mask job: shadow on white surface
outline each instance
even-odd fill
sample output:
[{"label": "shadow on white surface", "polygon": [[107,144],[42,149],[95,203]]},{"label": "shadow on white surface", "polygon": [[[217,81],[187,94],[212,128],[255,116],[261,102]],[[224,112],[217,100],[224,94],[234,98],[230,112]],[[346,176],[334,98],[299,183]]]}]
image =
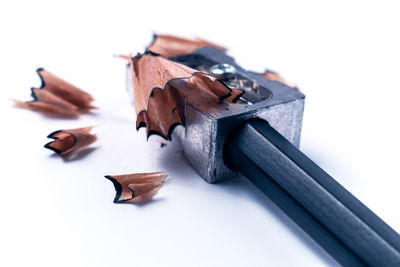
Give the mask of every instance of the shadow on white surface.
[{"label": "shadow on white surface", "polygon": [[98,149],[98,147],[89,147],[80,150],[73,154],[64,156],[61,156],[56,153],[51,154],[49,157],[54,158],[60,158],[66,163],[70,162],[75,161],[81,160],[93,153],[94,151]]}]

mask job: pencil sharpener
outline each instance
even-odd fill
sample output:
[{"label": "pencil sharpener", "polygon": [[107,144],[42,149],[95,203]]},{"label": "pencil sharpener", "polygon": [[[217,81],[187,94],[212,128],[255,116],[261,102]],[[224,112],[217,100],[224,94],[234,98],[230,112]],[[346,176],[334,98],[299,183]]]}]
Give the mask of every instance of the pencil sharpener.
[{"label": "pencil sharpener", "polygon": [[[220,105],[220,109],[206,110],[200,110],[186,102],[185,113],[185,127],[179,126],[174,129],[172,137],[180,140],[185,156],[190,164],[204,180],[210,183],[215,183],[227,179],[240,175],[225,166],[222,153],[224,143],[230,132],[242,122],[249,119],[256,118],[264,119],[282,135],[297,147],[299,146],[303,114],[305,96],[297,90],[278,81],[267,79],[253,72],[248,71],[237,65],[233,58],[218,49],[211,47],[205,47],[196,50],[190,54],[175,57],[169,59],[217,77],[230,87],[244,90],[244,93],[236,103],[224,103]],[[133,92],[131,73],[128,65],[127,70],[127,83],[128,91]]]}]

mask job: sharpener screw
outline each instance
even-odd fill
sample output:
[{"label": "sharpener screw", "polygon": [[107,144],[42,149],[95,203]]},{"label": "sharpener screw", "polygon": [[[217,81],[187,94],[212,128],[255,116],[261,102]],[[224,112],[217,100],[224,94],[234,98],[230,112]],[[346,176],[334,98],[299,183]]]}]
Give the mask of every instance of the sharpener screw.
[{"label": "sharpener screw", "polygon": [[214,65],[210,68],[210,72],[211,74],[219,79],[224,80],[228,80],[234,78],[236,71],[235,67],[231,65],[226,63],[221,63],[223,64],[218,64]]}]

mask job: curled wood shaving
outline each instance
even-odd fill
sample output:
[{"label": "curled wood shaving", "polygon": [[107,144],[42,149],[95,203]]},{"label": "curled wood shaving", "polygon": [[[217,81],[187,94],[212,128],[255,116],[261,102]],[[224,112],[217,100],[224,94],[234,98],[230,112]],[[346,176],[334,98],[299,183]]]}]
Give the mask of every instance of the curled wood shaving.
[{"label": "curled wood shaving", "polygon": [[150,200],[154,196],[164,183],[168,175],[164,172],[152,172],[150,173],[139,173],[120,175],[106,175],[105,178],[109,179],[113,184],[116,191],[116,195],[114,199],[114,203],[139,203]]},{"label": "curled wood shaving", "polygon": [[266,70],[262,73],[256,73],[256,74],[261,76],[267,79],[272,80],[278,81],[287,85],[293,88],[298,91],[299,91],[299,88],[297,86],[293,86],[287,83],[285,79],[282,76],[275,72],[268,70]]},{"label": "curled wood shaving", "polygon": [[194,40],[179,37],[171,35],[161,34],[154,34],[152,43],[148,46],[146,50],[149,50],[162,56],[167,58],[192,53],[196,49],[209,46],[214,47],[222,51],[227,51],[224,47],[218,45],[204,40],[199,38],[193,39]]},{"label": "curled wood shaving", "polygon": [[31,88],[32,96],[34,100],[25,102],[17,100],[14,100],[16,106],[40,112],[46,115],[62,117],[75,117],[88,112],[96,107],[91,105],[93,98],[90,94],[67,82],[56,76],[43,68],[39,68],[37,72],[42,82],[41,88]]},{"label": "curled wood shaving", "polygon": [[55,140],[48,143],[43,147],[50,149],[61,156],[68,156],[76,152],[85,148],[97,140],[96,135],[90,133],[93,127],[84,127],[86,128],[81,128],[65,130],[59,130],[51,133],[47,137]]},{"label": "curled wood shaving", "polygon": [[133,82],[135,103],[135,108],[137,115],[137,120],[136,124],[137,128],[146,127],[147,135],[157,134],[170,141],[172,131],[177,124],[185,125],[185,115],[184,111],[185,105],[191,105],[197,108],[206,110],[218,106],[221,102],[234,103],[243,94],[243,90],[233,89],[229,88],[226,84],[210,75],[172,61],[151,52],[147,52],[144,54],[139,54],[134,57],[123,57],[130,61]]}]

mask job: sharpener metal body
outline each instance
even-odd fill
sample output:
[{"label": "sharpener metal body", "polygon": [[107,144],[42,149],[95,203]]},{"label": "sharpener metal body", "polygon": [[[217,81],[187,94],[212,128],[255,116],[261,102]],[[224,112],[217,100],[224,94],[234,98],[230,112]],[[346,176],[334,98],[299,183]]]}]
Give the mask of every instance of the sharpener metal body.
[{"label": "sharpener metal body", "polygon": [[[195,62],[195,66],[184,57],[178,57],[173,60],[201,70],[208,70],[212,65],[226,63],[235,67],[237,76],[255,86],[254,91],[245,93],[242,97],[250,99],[261,95],[266,96],[259,101],[242,101],[242,103],[221,105],[221,109],[210,111],[200,110],[190,104],[186,104],[185,115],[185,127],[177,126],[173,132],[173,138],[178,138],[183,146],[185,156],[190,164],[201,176],[205,180],[210,183],[215,183],[227,179],[240,175],[225,166],[222,153],[224,143],[230,132],[242,122],[252,118],[260,118],[265,120],[283,136],[297,147],[299,146],[303,114],[305,96],[296,90],[280,82],[266,79],[259,75],[245,70],[235,63],[234,59],[219,50],[212,47],[206,47],[195,50],[191,55]],[[128,90],[132,91],[132,81],[128,67],[127,75]]]}]

